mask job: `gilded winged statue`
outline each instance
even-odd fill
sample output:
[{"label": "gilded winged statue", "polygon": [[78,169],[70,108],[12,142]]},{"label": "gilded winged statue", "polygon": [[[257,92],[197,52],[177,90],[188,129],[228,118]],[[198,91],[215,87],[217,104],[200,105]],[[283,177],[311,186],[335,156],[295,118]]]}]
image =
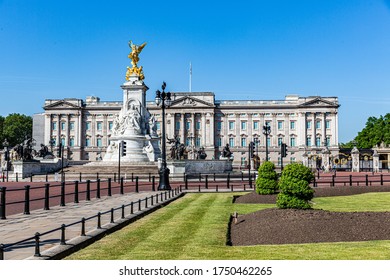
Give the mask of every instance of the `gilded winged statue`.
[{"label": "gilded winged statue", "polygon": [[139,55],[144,47],[145,47],[146,43],[146,42],[139,46],[132,43],[134,42],[130,41],[129,42],[129,47],[131,48],[131,52],[128,56],[131,60],[132,61],[131,63],[134,69],[138,67],[137,64],[139,61]]},{"label": "gilded winged statue", "polygon": [[146,44],[146,42],[141,45],[136,45],[131,41],[129,41],[129,47],[131,48],[131,52],[128,56],[131,60],[132,68],[128,67],[127,68],[126,76],[126,80],[129,80],[131,75],[135,74],[135,75],[139,76],[140,80],[143,80],[144,78],[142,67],[138,67],[139,57],[139,55]]}]

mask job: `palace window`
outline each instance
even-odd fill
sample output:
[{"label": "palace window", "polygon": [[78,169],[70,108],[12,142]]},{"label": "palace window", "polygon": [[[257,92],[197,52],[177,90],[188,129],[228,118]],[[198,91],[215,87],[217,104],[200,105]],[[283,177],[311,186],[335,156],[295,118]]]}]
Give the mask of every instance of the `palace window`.
[{"label": "palace window", "polygon": [[190,120],[189,122],[188,120],[186,123],[186,129],[187,131],[190,130],[191,124]]},{"label": "palace window", "polygon": [[175,129],[178,130],[180,130],[180,121],[176,121],[175,125]]},{"label": "palace window", "polygon": [[65,146],[65,141],[66,143],[65,138],[66,137],[62,137],[61,140],[62,147],[63,146]]},{"label": "palace window", "polygon": [[311,141],[311,137],[307,137],[306,140],[306,146],[310,147],[312,145]]},{"label": "palace window", "polygon": [[100,121],[96,123],[97,130],[101,131],[102,129],[102,122]]},{"label": "palace window", "polygon": [[74,138],[70,138],[70,139],[69,143],[70,147],[74,147],[75,143]]},{"label": "palace window", "polygon": [[320,137],[316,137],[316,146],[319,147],[321,146],[321,138]]},{"label": "palace window", "polygon": [[86,130],[90,130],[91,128],[91,122],[86,122]]},{"label": "palace window", "polygon": [[216,125],[217,126],[217,130],[221,130],[222,128],[222,122],[220,121],[218,121]]},{"label": "palace window", "polygon": [[229,145],[230,147],[234,147],[235,146],[234,143],[234,138],[232,137],[230,138],[229,139]]},{"label": "palace window", "polygon": [[97,138],[97,143],[96,141],[97,147],[102,147],[102,138],[98,137],[100,138]]},{"label": "palace window", "polygon": [[201,138],[200,137],[196,137],[195,144],[196,147],[200,147],[201,145]]},{"label": "palace window", "polygon": [[69,125],[70,130],[73,131],[75,127],[75,123],[74,122],[70,122]]},{"label": "palace window", "polygon": [[316,121],[316,129],[320,129],[321,127],[321,121]]},{"label": "palace window", "polygon": [[245,121],[241,121],[241,130],[246,130],[247,124],[247,122]]},{"label": "palace window", "polygon": [[201,123],[202,122],[198,121],[196,123],[196,130],[200,130],[201,128]]},{"label": "palace window", "polygon": [[222,139],[223,138],[219,137],[217,139],[217,147],[221,147],[222,145]]},{"label": "palace window", "polygon": [[86,138],[85,142],[85,146],[88,147],[92,146],[91,145],[91,141],[90,138]]},{"label": "palace window", "polygon": [[52,122],[52,130],[57,130],[57,122]]},{"label": "palace window", "polygon": [[65,122],[61,122],[61,130],[65,130],[66,128],[66,123]]},{"label": "palace window", "polygon": [[330,129],[331,123],[330,124],[331,121],[330,120],[326,120],[326,124],[325,122],[326,126],[326,129]]},{"label": "palace window", "polygon": [[282,137],[278,137],[278,146],[280,147],[283,141],[283,138]]},{"label": "palace window", "polygon": [[253,124],[253,128],[254,130],[258,130],[259,128],[259,121],[254,121]]},{"label": "palace window", "polygon": [[311,121],[307,121],[307,126],[306,127],[307,129],[311,129],[311,126],[312,122]]},{"label": "palace window", "polygon": [[278,124],[278,130],[282,130],[283,128],[283,121],[278,121],[277,126]]},{"label": "palace window", "polygon": [[246,147],[247,145],[246,138],[244,137],[242,138],[241,139],[241,145],[242,147]]},{"label": "palace window", "polygon": [[235,124],[235,122],[233,121],[229,121],[229,130],[234,130]]},{"label": "palace window", "polygon": [[290,121],[290,128],[291,130],[295,130],[295,128],[296,122],[294,121]]},{"label": "palace window", "polygon": [[328,136],[326,138],[326,146],[329,147],[330,145],[331,138]]},{"label": "palace window", "polygon": [[108,127],[110,131],[113,129],[113,122],[111,121],[108,122]]},{"label": "palace window", "polygon": [[296,141],[295,137],[291,137],[290,140],[290,145],[291,147],[295,147],[296,145]]}]

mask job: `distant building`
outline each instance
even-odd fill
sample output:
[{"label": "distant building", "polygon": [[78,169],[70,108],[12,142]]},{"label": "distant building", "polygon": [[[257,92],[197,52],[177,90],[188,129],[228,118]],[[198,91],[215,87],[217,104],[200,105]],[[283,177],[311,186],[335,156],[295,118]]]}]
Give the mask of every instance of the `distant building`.
[{"label": "distant building", "polygon": [[[166,127],[167,137],[172,138],[176,134],[188,148],[193,146],[197,149],[204,147],[207,154],[207,159],[218,159],[225,145],[229,144],[233,153],[235,166],[245,166],[249,163],[248,146],[251,141],[258,143],[256,149],[261,160],[265,160],[265,137],[262,131],[265,124],[271,126],[271,133],[268,139],[269,157],[276,165],[280,165],[280,143],[286,143],[288,147],[288,156],[284,159],[284,163],[302,161],[302,154],[320,154],[325,144],[333,154],[338,154],[338,111],[339,105],[337,97],[322,97],[318,96],[302,97],[295,95],[289,95],[283,100],[216,100],[213,92],[179,92],[172,95],[172,106],[166,110]],[[44,106],[44,113],[34,117],[34,135],[44,135],[36,139],[43,139],[43,143],[50,146],[50,141],[55,150],[61,141],[65,148],[65,154],[69,159],[94,161],[104,156],[110,137],[113,126],[114,116],[121,110],[122,102],[118,101],[102,101],[97,97],[87,97],[86,100],[69,98],[57,100],[47,99]],[[152,101],[147,101],[147,108],[157,121],[158,132],[161,136],[161,109]]]}]

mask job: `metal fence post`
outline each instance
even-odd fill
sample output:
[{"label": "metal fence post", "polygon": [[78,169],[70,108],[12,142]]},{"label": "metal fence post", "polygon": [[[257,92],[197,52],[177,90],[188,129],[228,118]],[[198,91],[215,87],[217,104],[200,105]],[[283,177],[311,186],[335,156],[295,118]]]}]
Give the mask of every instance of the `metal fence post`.
[{"label": "metal fence post", "polygon": [[81,231],[81,236],[86,236],[85,229],[85,223],[86,219],[83,217],[81,221],[81,226],[82,224]]},{"label": "metal fence post", "polygon": [[185,178],[185,189],[188,190],[188,176],[186,173]]},{"label": "metal fence post", "polygon": [[101,198],[100,193],[100,179],[97,179],[97,187],[96,198],[99,199]]},{"label": "metal fence post", "polygon": [[124,194],[124,179],[122,176],[120,179],[120,194]]},{"label": "metal fence post", "polygon": [[35,234],[35,250],[34,257],[41,257],[40,250],[40,234],[41,233],[37,232]]},{"label": "metal fence post", "polygon": [[230,187],[230,171],[227,176],[227,189],[231,188]]},{"label": "metal fence post", "polygon": [[349,177],[349,181],[351,181],[349,183],[351,187],[352,185],[352,175],[350,175]]},{"label": "metal fence post", "polygon": [[90,180],[87,180],[86,185],[86,200],[89,201],[90,199]]},{"label": "metal fence post", "polygon": [[112,185],[111,181],[111,178],[108,178],[108,196],[112,196],[112,188],[111,183]]},{"label": "metal fence post", "polygon": [[74,190],[74,203],[79,203],[79,182],[77,181],[73,182],[75,183]]},{"label": "metal fence post", "polygon": [[65,206],[65,181],[62,181],[61,184],[61,199],[60,206]]},{"label": "metal fence post", "polygon": [[135,191],[138,193],[139,191],[139,185],[138,180],[139,182],[139,178],[137,175],[135,179],[136,179]]},{"label": "metal fence post", "polygon": [[27,185],[25,187],[25,201],[24,210],[24,214],[29,215],[30,213],[30,187],[31,186]]},{"label": "metal fence post", "polygon": [[61,227],[61,234],[60,245],[66,245],[65,238],[65,231],[66,227],[65,224],[62,224]]},{"label": "metal fence post", "polygon": [[154,192],[156,190],[155,187],[155,176],[152,176],[152,191]]},{"label": "metal fence post", "polygon": [[46,183],[48,184],[45,184],[45,197],[44,206],[44,210],[50,210],[49,205],[49,188],[50,184]]},{"label": "metal fence post", "polygon": [[205,188],[208,189],[208,175],[205,175]]},{"label": "metal fence post", "polygon": [[6,189],[8,188],[4,187],[0,187],[1,199],[0,215],[0,219],[6,219]]},{"label": "metal fence post", "polygon": [[383,185],[383,174],[380,174],[380,184]]}]

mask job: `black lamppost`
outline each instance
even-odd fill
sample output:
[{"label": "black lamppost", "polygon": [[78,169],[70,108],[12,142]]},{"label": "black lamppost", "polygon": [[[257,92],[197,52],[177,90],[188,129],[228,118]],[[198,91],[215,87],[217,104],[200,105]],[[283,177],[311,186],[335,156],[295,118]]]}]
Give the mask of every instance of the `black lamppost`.
[{"label": "black lamppost", "polygon": [[263,127],[263,133],[266,137],[266,142],[265,140],[266,148],[266,161],[268,161],[268,136],[269,136],[271,132],[271,128],[267,122]]},{"label": "black lamppost", "polygon": [[170,190],[171,188],[169,182],[169,175],[170,171],[167,167],[166,162],[166,143],[165,120],[165,108],[170,107],[172,103],[171,96],[170,92],[165,93],[166,84],[167,83],[163,82],[162,87],[162,92],[159,90],[156,91],[156,95],[155,99],[156,105],[162,108],[162,136],[161,134],[162,142],[162,158],[161,167],[159,171],[159,176],[160,178],[159,183],[158,190]]},{"label": "black lamppost", "polygon": [[4,149],[5,149],[4,153],[6,162],[6,179],[7,177],[6,181],[8,182],[8,178],[9,166],[9,152],[8,147],[9,149],[9,144],[6,138],[3,143]]}]

